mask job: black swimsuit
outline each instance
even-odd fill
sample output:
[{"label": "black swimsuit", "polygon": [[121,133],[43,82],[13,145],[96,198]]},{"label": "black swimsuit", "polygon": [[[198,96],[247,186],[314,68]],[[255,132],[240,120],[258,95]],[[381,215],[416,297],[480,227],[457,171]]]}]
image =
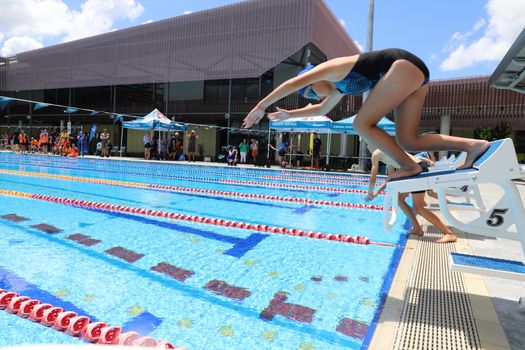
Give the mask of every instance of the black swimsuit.
[{"label": "black swimsuit", "polygon": [[335,83],[336,87],[341,93],[349,95],[359,95],[373,88],[379,80],[390,68],[395,61],[403,59],[412,63],[421,70],[425,78],[422,85],[426,84],[429,80],[429,71],[424,62],[413,54],[407,51],[400,49],[391,48],[382,50],[367,52],[360,54],[353,68],[347,76],[342,80]]}]

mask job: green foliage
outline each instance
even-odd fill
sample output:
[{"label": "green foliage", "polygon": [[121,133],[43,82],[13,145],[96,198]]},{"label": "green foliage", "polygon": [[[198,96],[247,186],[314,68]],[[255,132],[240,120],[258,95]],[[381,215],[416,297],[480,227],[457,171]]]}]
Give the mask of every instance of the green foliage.
[{"label": "green foliage", "polygon": [[474,138],[481,139],[489,141],[492,141],[509,137],[513,131],[511,125],[506,122],[502,122],[493,128],[484,126],[476,128],[474,131]]},{"label": "green foliage", "polygon": [[496,139],[501,139],[509,137],[512,132],[513,132],[512,128],[509,123],[505,122],[501,122],[500,124],[496,126],[493,130],[493,137]]}]

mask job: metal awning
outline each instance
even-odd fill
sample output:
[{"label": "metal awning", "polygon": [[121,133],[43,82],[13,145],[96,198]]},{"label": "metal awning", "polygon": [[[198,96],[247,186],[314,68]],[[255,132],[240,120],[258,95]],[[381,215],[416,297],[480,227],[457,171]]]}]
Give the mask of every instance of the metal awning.
[{"label": "metal awning", "polygon": [[505,89],[515,91],[521,93],[525,93],[525,29],[523,29],[492,75],[489,80],[489,85],[501,89]]}]

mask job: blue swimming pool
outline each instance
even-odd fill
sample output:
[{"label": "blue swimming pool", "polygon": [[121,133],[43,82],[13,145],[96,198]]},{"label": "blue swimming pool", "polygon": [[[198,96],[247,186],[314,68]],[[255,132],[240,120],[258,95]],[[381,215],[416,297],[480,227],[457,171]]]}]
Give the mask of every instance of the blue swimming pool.
[{"label": "blue swimming pool", "polygon": [[[385,233],[382,226],[381,195],[369,207],[357,208],[363,202],[364,179],[357,176],[224,167],[209,167],[179,163],[152,163],[97,159],[70,159],[3,152],[0,156],[0,229],[0,287],[115,325],[192,349],[359,349],[367,346],[404,242],[407,228],[400,225]],[[75,343],[81,340],[0,310],[0,326],[8,335],[0,337],[0,346],[33,343]],[[360,244],[279,234],[257,229],[256,225],[288,228],[295,230],[368,237],[373,244]],[[83,203],[98,203],[186,215],[180,219],[86,206],[82,207],[42,200],[38,195],[79,200]],[[255,226],[233,227],[183,219],[191,216],[240,222]]]}]

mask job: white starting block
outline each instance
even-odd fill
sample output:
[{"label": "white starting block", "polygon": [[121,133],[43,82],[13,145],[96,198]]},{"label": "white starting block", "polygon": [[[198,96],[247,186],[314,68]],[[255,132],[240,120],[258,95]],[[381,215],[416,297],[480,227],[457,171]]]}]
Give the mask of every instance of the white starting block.
[{"label": "white starting block", "polygon": [[[445,190],[446,194],[457,198],[458,200],[463,199],[463,202],[457,202],[455,198],[454,201],[449,201],[449,206],[455,206],[454,209],[464,211],[472,211],[485,209],[481,195],[478,186],[466,185],[459,187],[450,187]],[[434,165],[428,168],[431,173],[435,172],[450,171],[456,170],[459,167],[464,164],[467,156],[466,152],[462,152],[456,157],[452,156],[448,159],[435,162]]]},{"label": "white starting block", "polygon": [[[463,231],[491,237],[499,237],[519,241],[525,253],[525,211],[518,190],[512,180],[525,177],[525,169],[519,165],[512,140],[508,138],[491,142],[489,149],[473,164],[472,168],[460,170],[447,169],[442,171],[426,172],[414,177],[400,179],[389,182],[385,199],[384,212],[385,228],[389,231],[397,219],[398,194],[402,193],[433,189],[438,193],[438,200],[442,216],[453,226]],[[525,266],[522,262],[518,262],[484,257],[468,256],[453,254],[450,259],[452,270],[497,277],[525,280]],[[478,188],[478,184],[491,183],[501,187],[504,194],[498,202],[489,208],[484,207],[480,194],[476,218],[469,221],[461,221],[452,214],[450,209],[457,209],[447,201],[446,195],[465,188],[474,191]]]}]

